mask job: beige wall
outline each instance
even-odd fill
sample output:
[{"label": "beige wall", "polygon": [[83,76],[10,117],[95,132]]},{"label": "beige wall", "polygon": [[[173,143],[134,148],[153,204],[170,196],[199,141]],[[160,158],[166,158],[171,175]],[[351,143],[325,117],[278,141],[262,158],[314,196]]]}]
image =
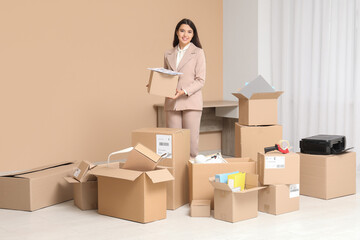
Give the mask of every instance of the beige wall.
[{"label": "beige wall", "polygon": [[204,100],[222,100],[222,0],[177,1],[173,0],[81,1],[53,1],[41,0],[27,1],[23,0],[17,1],[6,0],[0,2],[0,107],[1,111],[0,138],[0,172],[23,169],[65,160],[77,160],[104,161],[110,152],[129,146],[131,130],[138,128],[156,126],[156,115],[152,104],[162,102],[163,98],[147,95],[145,87],[149,73],[145,68],[163,66],[163,52],[171,47],[174,28],[177,22],[184,17],[192,19],[197,26],[207,60],[207,80],[204,92]]}]

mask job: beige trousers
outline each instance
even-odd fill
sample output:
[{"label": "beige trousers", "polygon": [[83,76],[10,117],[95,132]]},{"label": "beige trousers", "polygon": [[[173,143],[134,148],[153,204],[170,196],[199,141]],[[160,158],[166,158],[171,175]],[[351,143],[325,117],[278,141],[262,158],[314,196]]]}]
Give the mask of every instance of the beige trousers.
[{"label": "beige trousers", "polygon": [[182,128],[186,129],[190,129],[190,156],[195,158],[198,153],[199,132],[200,130],[200,123],[202,112],[203,111],[195,110],[184,110],[182,111],[166,111],[166,127],[169,128],[176,128],[180,129]]}]

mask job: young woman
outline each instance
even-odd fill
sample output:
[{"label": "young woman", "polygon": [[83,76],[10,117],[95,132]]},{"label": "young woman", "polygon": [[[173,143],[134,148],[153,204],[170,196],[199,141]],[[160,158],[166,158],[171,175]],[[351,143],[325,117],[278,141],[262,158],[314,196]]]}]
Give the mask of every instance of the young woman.
[{"label": "young woman", "polygon": [[176,92],[173,98],[166,98],[165,101],[166,123],[166,127],[171,128],[181,128],[190,129],[190,155],[194,158],[198,153],[198,147],[200,123],[203,106],[202,92],[201,90],[205,83],[206,65],[204,52],[200,43],[197,30],[193,22],[188,19],[182,19],[176,26],[174,34],[173,46],[174,48],[166,52],[164,58],[164,68],[183,73],[179,78]]}]

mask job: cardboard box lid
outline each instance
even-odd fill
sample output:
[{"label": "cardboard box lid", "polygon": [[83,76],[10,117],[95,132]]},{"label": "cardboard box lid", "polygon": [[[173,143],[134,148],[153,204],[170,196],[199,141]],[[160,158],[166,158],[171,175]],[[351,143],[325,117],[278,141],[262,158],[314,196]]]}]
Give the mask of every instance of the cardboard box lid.
[{"label": "cardboard box lid", "polygon": [[149,171],[145,172],[148,177],[150,178],[153,183],[156,183],[170,181],[174,180],[174,178],[167,169],[161,169],[159,170]]},{"label": "cardboard box lid", "polygon": [[245,190],[241,191],[232,191],[232,189],[225,183],[215,182],[215,177],[211,177],[210,176],[209,181],[214,188],[216,189],[233,192],[234,193],[238,193],[242,194],[250,192],[257,191],[266,187],[258,187],[258,175],[249,173],[246,173],[245,188]]},{"label": "cardboard box lid", "polygon": [[145,172],[132,170],[117,168],[119,169],[103,167],[101,168],[94,168],[90,173],[96,176],[101,176],[115,178],[131,181],[135,181],[138,177],[145,173],[151,180],[153,183],[157,183],[174,180],[174,178],[167,169],[162,169],[149,171]]},{"label": "cardboard box lid", "polygon": [[125,169],[115,168],[102,167],[100,168],[95,168],[90,171],[91,173],[92,174],[96,176],[102,176],[106,177],[117,178],[131,181],[135,181],[143,172],[139,171]]},{"label": "cardboard box lid", "polygon": [[211,200],[192,200],[190,206],[209,206],[209,208],[211,204]]},{"label": "cardboard box lid", "polygon": [[[63,166],[69,165],[73,163],[72,161],[65,161],[63,162],[56,163],[54,164],[44,165],[44,166],[31,169],[15,171],[9,173],[1,174],[0,173],[0,178],[1,176],[5,177],[24,177],[22,175],[24,175],[32,173],[36,173],[44,170],[58,167]],[[24,178],[29,178],[26,176],[25,175]]]},{"label": "cardboard box lid", "polygon": [[79,183],[80,183],[80,182],[72,177],[64,177],[64,178],[67,182],[72,184]]},{"label": "cardboard box lid", "polygon": [[250,82],[236,93],[233,93],[233,95],[240,99],[247,99],[245,100],[252,99],[275,99],[279,97],[283,92],[282,91],[278,91],[276,92],[270,84],[260,75],[259,76]]}]

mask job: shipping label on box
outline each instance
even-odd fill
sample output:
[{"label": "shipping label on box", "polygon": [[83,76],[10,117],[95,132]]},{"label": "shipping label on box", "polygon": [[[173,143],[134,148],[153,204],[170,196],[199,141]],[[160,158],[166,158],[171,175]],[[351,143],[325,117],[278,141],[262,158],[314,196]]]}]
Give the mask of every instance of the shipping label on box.
[{"label": "shipping label on box", "polygon": [[166,158],[172,158],[172,135],[167,135],[157,134],[156,137],[156,153],[159,155],[163,155],[164,153],[168,153],[167,154]]},{"label": "shipping label on box", "polygon": [[283,154],[277,151],[273,151],[265,154],[261,153],[258,153],[259,171],[260,177],[260,181],[263,185],[284,184],[298,184],[300,181],[300,162],[299,155],[295,153],[291,152],[286,154]]},{"label": "shipping label on box", "polygon": [[265,169],[270,169],[285,168],[285,157],[283,156],[265,156]]},{"label": "shipping label on box", "polygon": [[285,213],[299,210],[299,184],[277,184],[275,185],[270,185],[265,189],[259,191],[259,203],[258,207],[259,211],[276,215]]},{"label": "shipping label on box", "polygon": [[299,197],[300,193],[300,184],[290,184],[289,187],[289,192],[290,192],[289,196],[290,198]]}]

